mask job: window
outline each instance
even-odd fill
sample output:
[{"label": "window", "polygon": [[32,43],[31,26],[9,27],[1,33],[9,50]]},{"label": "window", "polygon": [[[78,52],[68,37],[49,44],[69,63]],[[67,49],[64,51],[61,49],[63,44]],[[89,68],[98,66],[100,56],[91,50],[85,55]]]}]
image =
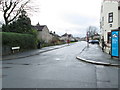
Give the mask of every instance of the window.
[{"label": "window", "polygon": [[104,17],[102,17],[102,21],[104,22]]},{"label": "window", "polygon": [[108,32],[107,37],[107,43],[111,43],[111,32]]},{"label": "window", "polygon": [[102,27],[104,24],[104,17],[102,17]]},{"label": "window", "polygon": [[103,13],[103,6],[101,6],[101,13]]},{"label": "window", "polygon": [[109,13],[108,17],[108,21],[109,23],[113,23],[113,12],[112,12],[110,13]]},{"label": "window", "polygon": [[120,10],[120,6],[118,6],[118,10]]}]

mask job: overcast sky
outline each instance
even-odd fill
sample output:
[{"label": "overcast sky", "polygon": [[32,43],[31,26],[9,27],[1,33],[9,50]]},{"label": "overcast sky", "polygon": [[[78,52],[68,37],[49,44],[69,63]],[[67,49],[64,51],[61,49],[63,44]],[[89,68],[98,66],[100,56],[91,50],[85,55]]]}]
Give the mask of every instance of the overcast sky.
[{"label": "overcast sky", "polygon": [[[83,37],[86,33],[86,28],[91,25],[94,26],[99,27],[100,12],[101,2],[103,0],[35,0],[36,4],[40,9],[37,13],[33,13],[33,16],[31,16],[32,24],[35,25],[39,22],[42,25],[47,25],[50,31],[54,31],[58,34],[61,35],[65,33],[73,34],[73,36]],[[1,18],[1,14],[0,16]]]}]

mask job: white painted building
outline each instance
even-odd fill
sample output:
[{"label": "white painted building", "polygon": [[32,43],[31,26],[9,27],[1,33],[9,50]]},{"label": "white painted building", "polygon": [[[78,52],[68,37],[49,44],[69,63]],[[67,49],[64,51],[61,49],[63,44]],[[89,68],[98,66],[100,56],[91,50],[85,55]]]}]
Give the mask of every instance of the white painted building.
[{"label": "white painted building", "polygon": [[103,0],[101,7],[101,12],[100,23],[101,33],[101,37],[104,36],[104,40],[107,46],[105,50],[107,53],[110,53],[111,45],[111,31],[114,30],[118,29],[120,26],[120,6],[119,8],[120,4],[120,0]]}]

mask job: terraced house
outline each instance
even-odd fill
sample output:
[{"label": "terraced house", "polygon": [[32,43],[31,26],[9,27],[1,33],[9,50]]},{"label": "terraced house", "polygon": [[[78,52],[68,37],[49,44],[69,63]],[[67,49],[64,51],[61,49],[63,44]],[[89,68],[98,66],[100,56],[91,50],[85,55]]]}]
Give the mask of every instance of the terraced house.
[{"label": "terraced house", "polygon": [[101,39],[103,35],[105,43],[107,46],[105,49],[105,50],[107,53],[111,53],[111,32],[112,30],[116,30],[120,29],[120,0],[103,0],[101,7],[101,11],[100,22],[101,35]]}]

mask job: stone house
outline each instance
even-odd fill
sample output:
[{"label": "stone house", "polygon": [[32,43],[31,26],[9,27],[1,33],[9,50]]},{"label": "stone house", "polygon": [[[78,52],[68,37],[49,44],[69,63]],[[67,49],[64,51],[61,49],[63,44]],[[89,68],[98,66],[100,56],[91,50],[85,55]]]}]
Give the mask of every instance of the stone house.
[{"label": "stone house", "polygon": [[101,39],[103,35],[105,43],[107,46],[105,49],[106,52],[109,53],[111,52],[111,31],[117,29],[119,29],[120,27],[120,0],[103,0],[101,7],[101,10],[100,23],[101,37]]},{"label": "stone house", "polygon": [[61,36],[60,40],[63,40],[65,42],[69,39],[71,41],[75,41],[75,39],[72,34],[69,34],[65,33],[65,34]]},{"label": "stone house", "polygon": [[55,33],[55,32],[52,33],[51,31],[50,33],[52,36],[52,43],[56,44],[60,42],[60,36]]},{"label": "stone house", "polygon": [[49,30],[47,26],[45,25],[40,25],[39,22],[36,26],[32,26],[38,31],[38,35],[37,36],[40,41],[43,40],[41,41],[45,41],[45,43],[50,43],[52,41],[52,37],[53,37],[49,32]]}]

